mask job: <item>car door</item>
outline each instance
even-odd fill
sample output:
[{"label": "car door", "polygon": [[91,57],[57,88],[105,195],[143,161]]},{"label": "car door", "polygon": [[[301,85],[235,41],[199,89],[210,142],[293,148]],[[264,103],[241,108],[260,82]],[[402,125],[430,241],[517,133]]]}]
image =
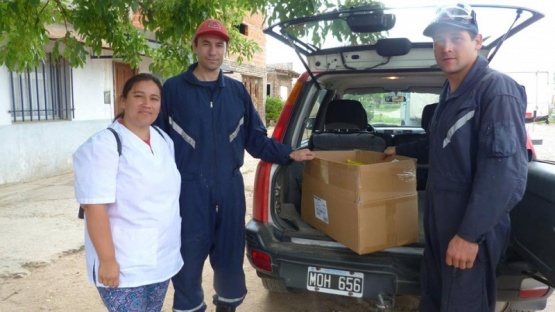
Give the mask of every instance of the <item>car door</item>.
[{"label": "car door", "polygon": [[555,286],[555,248],[553,245],[555,242],[555,163],[551,162],[532,161],[529,165],[528,180],[525,194],[521,202],[515,207],[511,213],[512,223],[512,242],[518,253],[524,258],[535,265],[536,267],[549,282],[552,286]]}]

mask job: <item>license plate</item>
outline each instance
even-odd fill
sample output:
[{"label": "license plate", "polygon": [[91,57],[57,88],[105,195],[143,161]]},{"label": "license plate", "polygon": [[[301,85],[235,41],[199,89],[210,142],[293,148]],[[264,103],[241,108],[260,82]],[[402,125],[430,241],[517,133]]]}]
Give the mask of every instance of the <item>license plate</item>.
[{"label": "license plate", "polygon": [[361,298],[363,293],[363,288],[364,274],[362,273],[333,269],[314,267],[308,267],[307,278],[307,289],[311,291],[333,294]]}]

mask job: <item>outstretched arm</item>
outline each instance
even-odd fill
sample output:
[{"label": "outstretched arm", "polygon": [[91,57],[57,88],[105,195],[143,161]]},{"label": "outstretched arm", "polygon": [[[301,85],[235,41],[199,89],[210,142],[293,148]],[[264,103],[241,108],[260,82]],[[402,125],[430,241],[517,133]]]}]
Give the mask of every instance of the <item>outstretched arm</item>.
[{"label": "outstretched arm", "polygon": [[290,153],[289,157],[293,160],[296,161],[301,161],[310,160],[314,159],[315,155],[311,150],[304,148],[306,149],[296,150]]}]

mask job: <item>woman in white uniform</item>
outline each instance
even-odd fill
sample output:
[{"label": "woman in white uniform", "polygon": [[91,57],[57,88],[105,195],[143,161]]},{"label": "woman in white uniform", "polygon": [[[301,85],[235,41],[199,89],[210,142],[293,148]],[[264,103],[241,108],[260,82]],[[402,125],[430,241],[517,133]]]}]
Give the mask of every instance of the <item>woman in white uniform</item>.
[{"label": "woman in white uniform", "polygon": [[150,126],[159,114],[162,88],[160,81],[151,74],[142,73],[130,78],[124,86],[121,102],[124,111],[110,126],[117,134],[121,143],[121,155],[119,154],[116,136],[107,129],[100,131],[87,140],[73,155],[76,199],[85,210],[85,247],[88,278],[97,288],[104,303],[109,311],[161,311],[170,278],[178,272],[183,264],[180,252],[180,237],[181,219],[179,213],[179,198],[181,178],[175,164],[173,142],[165,132]]}]

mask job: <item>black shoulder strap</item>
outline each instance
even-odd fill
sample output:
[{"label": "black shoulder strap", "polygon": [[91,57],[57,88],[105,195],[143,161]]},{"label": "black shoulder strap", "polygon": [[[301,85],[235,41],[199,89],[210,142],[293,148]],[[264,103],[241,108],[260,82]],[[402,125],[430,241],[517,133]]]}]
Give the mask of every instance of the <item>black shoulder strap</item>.
[{"label": "black shoulder strap", "polygon": [[159,126],[152,125],[153,128],[159,133],[162,138],[166,141],[166,139],[164,135],[163,135],[161,131],[158,127]]},{"label": "black shoulder strap", "polygon": [[115,137],[117,145],[117,147],[118,155],[121,156],[122,152],[121,140],[120,140],[119,136],[115,130],[113,128],[109,127],[107,129],[111,131]]},{"label": "black shoulder strap", "polygon": [[[107,127],[108,131],[109,129],[111,133],[112,132],[115,137],[117,145],[118,156],[119,155],[120,157],[122,153],[122,148],[121,141],[118,134],[117,133],[113,128],[109,127]],[[84,210],[79,204],[78,218],[80,219],[84,219]]]}]

